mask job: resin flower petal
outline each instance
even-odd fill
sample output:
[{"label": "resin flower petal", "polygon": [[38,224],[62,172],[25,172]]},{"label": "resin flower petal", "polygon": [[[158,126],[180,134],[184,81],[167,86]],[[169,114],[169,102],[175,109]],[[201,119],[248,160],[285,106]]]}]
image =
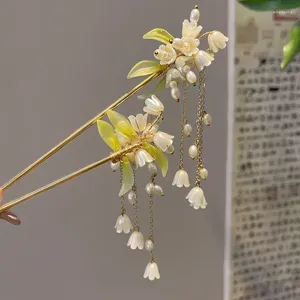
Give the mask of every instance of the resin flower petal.
[{"label": "resin flower petal", "polygon": [[125,232],[123,233],[128,234],[133,228],[133,226],[129,218],[125,213],[124,215],[120,215],[117,220],[115,226],[115,230],[116,228],[117,233],[120,233]]},{"label": "resin flower petal", "polygon": [[174,136],[168,134],[161,131],[158,131],[155,135],[153,139],[154,144],[160,149],[164,152],[168,149],[168,147],[172,145],[173,144],[173,140]]},{"label": "resin flower petal", "polygon": [[209,66],[214,59],[214,57],[205,51],[201,50],[199,50],[199,51],[194,57],[196,66],[199,71],[200,71],[205,67]]},{"label": "resin flower petal", "polygon": [[195,37],[187,36],[180,39],[174,39],[173,46],[176,49],[180,51],[185,55],[187,56],[191,56],[195,54],[199,51],[198,47],[200,43],[200,41],[199,40],[194,38]]},{"label": "resin flower petal", "polygon": [[146,113],[145,115],[141,114],[138,114],[135,116],[132,115],[128,117],[129,121],[130,121],[131,125],[136,132],[141,132],[145,130],[147,125],[147,119],[148,115]]},{"label": "resin flower petal", "polygon": [[176,52],[170,43],[166,45],[161,45],[154,53],[154,57],[159,60],[161,65],[165,65],[172,64],[175,60],[177,56]]},{"label": "resin flower petal", "polygon": [[124,158],[122,164],[122,185],[119,194],[120,198],[122,196],[129,191],[132,187],[134,183],[134,179],[133,172],[130,161],[129,162],[128,158]]},{"label": "resin flower petal", "polygon": [[184,170],[178,170],[175,175],[173,181],[172,185],[174,186],[175,185],[180,188],[184,186],[187,187],[191,186],[190,185],[188,173]]},{"label": "resin flower petal", "polygon": [[142,149],[139,149],[135,154],[136,163],[139,167],[143,167],[146,163],[150,163],[154,161],[154,159],[146,150]]},{"label": "resin flower petal", "polygon": [[147,278],[152,281],[155,279],[160,279],[160,273],[158,267],[158,265],[154,262],[149,262],[146,267],[144,274],[144,278],[146,279]]},{"label": "resin flower petal", "polygon": [[111,110],[107,110],[107,115],[110,121],[115,128],[117,130],[122,133],[128,137],[132,139],[134,139],[137,137],[136,133],[134,129],[131,125],[129,121],[126,117],[121,114]]},{"label": "resin flower petal", "polygon": [[184,20],[182,28],[182,36],[185,37],[189,36],[195,38],[199,35],[202,29],[202,26],[198,26],[196,21],[193,21],[189,22],[188,20]]},{"label": "resin flower petal", "polygon": [[219,51],[220,49],[224,49],[226,46],[226,41],[227,43],[229,39],[222,33],[218,31],[214,31],[213,33],[209,34],[208,39],[209,46],[211,50],[215,53]]},{"label": "resin flower petal", "polygon": [[159,149],[148,143],[144,145],[145,148],[155,160],[155,161],[159,166],[161,170],[163,178],[164,177],[165,177],[167,173],[168,169],[168,159],[164,153]]},{"label": "resin flower petal", "polygon": [[152,97],[146,99],[145,101],[145,105],[147,105],[142,109],[147,113],[153,115],[160,115],[164,110],[164,106],[162,102],[154,95],[150,96]]},{"label": "resin flower petal", "polygon": [[200,187],[194,187],[188,194],[186,197],[190,203],[193,208],[197,210],[198,208],[205,209],[207,205],[207,204],[203,191]]},{"label": "resin flower petal", "polygon": [[100,120],[98,120],[97,123],[98,130],[100,135],[103,140],[112,150],[117,151],[121,149],[121,145],[117,135],[113,127],[108,123],[104,121]]},{"label": "resin flower petal", "polygon": [[134,231],[130,236],[127,245],[128,246],[133,250],[137,249],[142,250],[144,247],[144,237],[142,233],[138,231]]}]

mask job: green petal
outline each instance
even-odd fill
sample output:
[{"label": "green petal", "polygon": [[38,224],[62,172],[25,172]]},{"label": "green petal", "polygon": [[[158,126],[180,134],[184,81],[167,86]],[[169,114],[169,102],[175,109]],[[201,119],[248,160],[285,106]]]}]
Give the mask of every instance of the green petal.
[{"label": "green petal", "polygon": [[130,138],[133,139],[137,136],[135,131],[131,125],[129,121],[126,117],[121,114],[111,110],[107,110],[107,115],[110,121],[115,128],[117,130],[125,135]]},{"label": "green petal", "polygon": [[287,9],[291,9],[295,8],[300,7],[300,0],[239,0],[239,4],[240,3],[248,8],[253,10],[264,11],[271,11]]},{"label": "green petal", "polygon": [[132,187],[134,183],[134,179],[133,172],[131,164],[127,158],[124,158],[122,164],[122,172],[123,176],[122,177],[122,185],[119,194],[120,198],[122,196],[129,191]]},{"label": "green petal", "polygon": [[283,58],[281,63],[281,67],[282,69],[286,68],[286,67],[297,53],[300,51],[300,22],[298,19],[298,22],[294,25],[293,26],[290,31],[289,40],[288,44],[285,45],[283,49]]},{"label": "green petal", "polygon": [[117,151],[121,149],[121,146],[117,136],[113,127],[108,123],[104,121],[100,120],[98,120],[97,123],[98,130],[101,137],[108,146],[115,151]]},{"label": "green petal", "polygon": [[159,166],[161,170],[163,178],[164,177],[165,177],[167,173],[168,169],[168,159],[164,153],[160,150],[151,144],[145,143],[144,146],[145,150],[153,157]]},{"label": "green petal", "polygon": [[136,77],[143,76],[155,73],[163,69],[163,68],[158,61],[144,60],[143,60],[134,65],[130,71],[127,76],[128,79]]},{"label": "green petal", "polygon": [[170,40],[174,40],[174,38],[167,30],[160,28],[156,28],[150,31],[145,34],[144,33],[143,39],[151,39],[159,41],[166,44],[170,43]]}]

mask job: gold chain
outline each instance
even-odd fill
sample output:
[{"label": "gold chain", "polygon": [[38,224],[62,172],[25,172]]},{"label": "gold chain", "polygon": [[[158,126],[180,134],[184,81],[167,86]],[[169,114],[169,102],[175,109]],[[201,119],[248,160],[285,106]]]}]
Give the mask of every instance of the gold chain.
[{"label": "gold chain", "polygon": [[[123,217],[125,213],[126,215],[125,204],[124,199],[124,195],[123,195],[119,198],[121,198],[121,214]],[[120,184],[122,188],[123,178],[123,163],[124,162],[120,161]]]},{"label": "gold chain", "polygon": [[[149,241],[150,239],[153,243],[154,241],[154,224],[153,207],[154,202],[153,200],[153,196],[151,193],[149,196],[149,232]],[[155,184],[155,174],[153,174],[150,179],[150,181],[154,186]],[[153,251],[154,250],[150,251],[151,258],[151,262],[154,262],[154,255]]]},{"label": "gold chain", "polygon": [[179,169],[184,169],[184,127],[187,123],[187,100],[188,86],[187,83],[184,87],[183,107],[182,116],[181,130],[180,145],[180,160]]},{"label": "gold chain", "polygon": [[136,177],[136,171],[134,167],[133,169],[134,183],[132,187],[132,191],[136,194],[136,198],[133,204],[134,223],[134,229],[135,231],[139,231],[139,227],[138,210],[138,199],[137,194]]},{"label": "gold chain", "polygon": [[197,115],[197,119],[196,123],[197,129],[197,133],[196,144],[198,152],[197,159],[196,184],[195,182],[196,186],[200,186],[200,179],[201,181],[200,171],[203,166],[203,131],[204,127],[203,120],[202,120],[205,110],[205,69],[203,69],[199,74],[199,94],[198,98]]}]

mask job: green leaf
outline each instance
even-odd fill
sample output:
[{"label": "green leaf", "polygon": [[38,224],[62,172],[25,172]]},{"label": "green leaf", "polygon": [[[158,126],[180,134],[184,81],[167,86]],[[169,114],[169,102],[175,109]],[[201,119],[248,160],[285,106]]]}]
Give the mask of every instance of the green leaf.
[{"label": "green leaf", "polygon": [[170,40],[174,40],[174,38],[167,30],[160,28],[156,28],[150,31],[145,34],[144,33],[143,39],[150,39],[157,40],[161,42],[166,44],[170,43]]},{"label": "green leaf", "polygon": [[156,85],[150,92],[140,95],[139,95],[136,97],[140,100],[144,100],[148,98],[149,97],[154,94],[158,94],[160,92],[165,89],[166,80],[166,76],[164,76]]},{"label": "green leaf", "polygon": [[300,19],[296,24],[294,24],[290,31],[289,37],[289,41],[283,48],[283,58],[281,64],[281,68],[285,70],[286,67],[297,53],[300,52]]},{"label": "green leaf", "polygon": [[117,111],[108,110],[107,113],[107,115],[110,121],[115,128],[117,130],[123,134],[131,139],[137,138],[136,137],[137,135],[135,131],[131,125],[129,121],[126,117],[121,114],[116,112]]},{"label": "green leaf", "polygon": [[168,159],[164,153],[159,149],[152,145],[151,144],[145,143],[144,146],[145,150],[153,157],[159,166],[161,170],[163,178],[164,177],[165,177],[167,173],[168,169]]},{"label": "green leaf", "polygon": [[136,77],[143,76],[155,73],[163,69],[163,68],[158,61],[143,60],[134,65],[130,71],[127,76],[128,79]]},{"label": "green leaf", "polygon": [[287,9],[291,9],[300,7],[300,0],[239,0],[239,3],[250,9],[254,10],[263,11],[270,11]]},{"label": "green leaf", "polygon": [[129,162],[128,158],[124,158],[122,164],[122,185],[119,194],[120,198],[122,196],[129,191],[132,187],[134,183],[134,177],[132,167],[130,161]]},{"label": "green leaf", "polygon": [[117,151],[121,149],[121,146],[117,136],[113,127],[108,123],[104,121],[100,120],[98,120],[97,123],[98,130],[101,137],[104,141],[112,150]]}]

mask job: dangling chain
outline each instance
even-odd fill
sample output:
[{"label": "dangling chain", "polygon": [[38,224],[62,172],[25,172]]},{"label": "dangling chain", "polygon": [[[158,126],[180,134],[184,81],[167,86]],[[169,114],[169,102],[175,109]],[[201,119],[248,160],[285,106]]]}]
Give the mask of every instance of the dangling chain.
[{"label": "dangling chain", "polygon": [[[153,209],[153,203],[154,205],[153,196],[151,193],[149,196],[149,241],[150,239],[153,243],[154,241],[154,224]],[[154,186],[155,184],[155,176],[157,176],[153,174],[150,179],[150,181]],[[151,257],[151,262],[154,262],[154,258],[153,249],[150,253]]]},{"label": "dangling chain", "polygon": [[182,118],[181,128],[180,147],[180,160],[179,169],[184,169],[184,127],[187,123],[187,100],[188,86],[187,83],[184,87],[183,107]]},{"label": "dangling chain", "polygon": [[[121,199],[121,214],[123,217],[125,213],[126,214],[125,204],[124,199],[124,195],[120,197]],[[123,164],[121,160],[120,163],[120,184],[122,188],[123,178]]]},{"label": "dangling chain", "polygon": [[136,198],[133,204],[134,224],[134,229],[135,231],[139,231],[139,227],[138,210],[138,199],[137,194],[136,177],[136,171],[134,167],[133,169],[134,183],[132,187],[132,191],[136,194]]},{"label": "dangling chain", "polygon": [[203,166],[203,131],[204,127],[203,120],[202,121],[205,111],[205,69],[203,69],[199,74],[199,94],[198,98],[197,115],[197,119],[196,123],[197,127],[197,133],[196,144],[198,152],[197,158],[197,162],[196,181],[195,183],[199,188],[200,184],[201,177],[200,175],[200,171]]}]

